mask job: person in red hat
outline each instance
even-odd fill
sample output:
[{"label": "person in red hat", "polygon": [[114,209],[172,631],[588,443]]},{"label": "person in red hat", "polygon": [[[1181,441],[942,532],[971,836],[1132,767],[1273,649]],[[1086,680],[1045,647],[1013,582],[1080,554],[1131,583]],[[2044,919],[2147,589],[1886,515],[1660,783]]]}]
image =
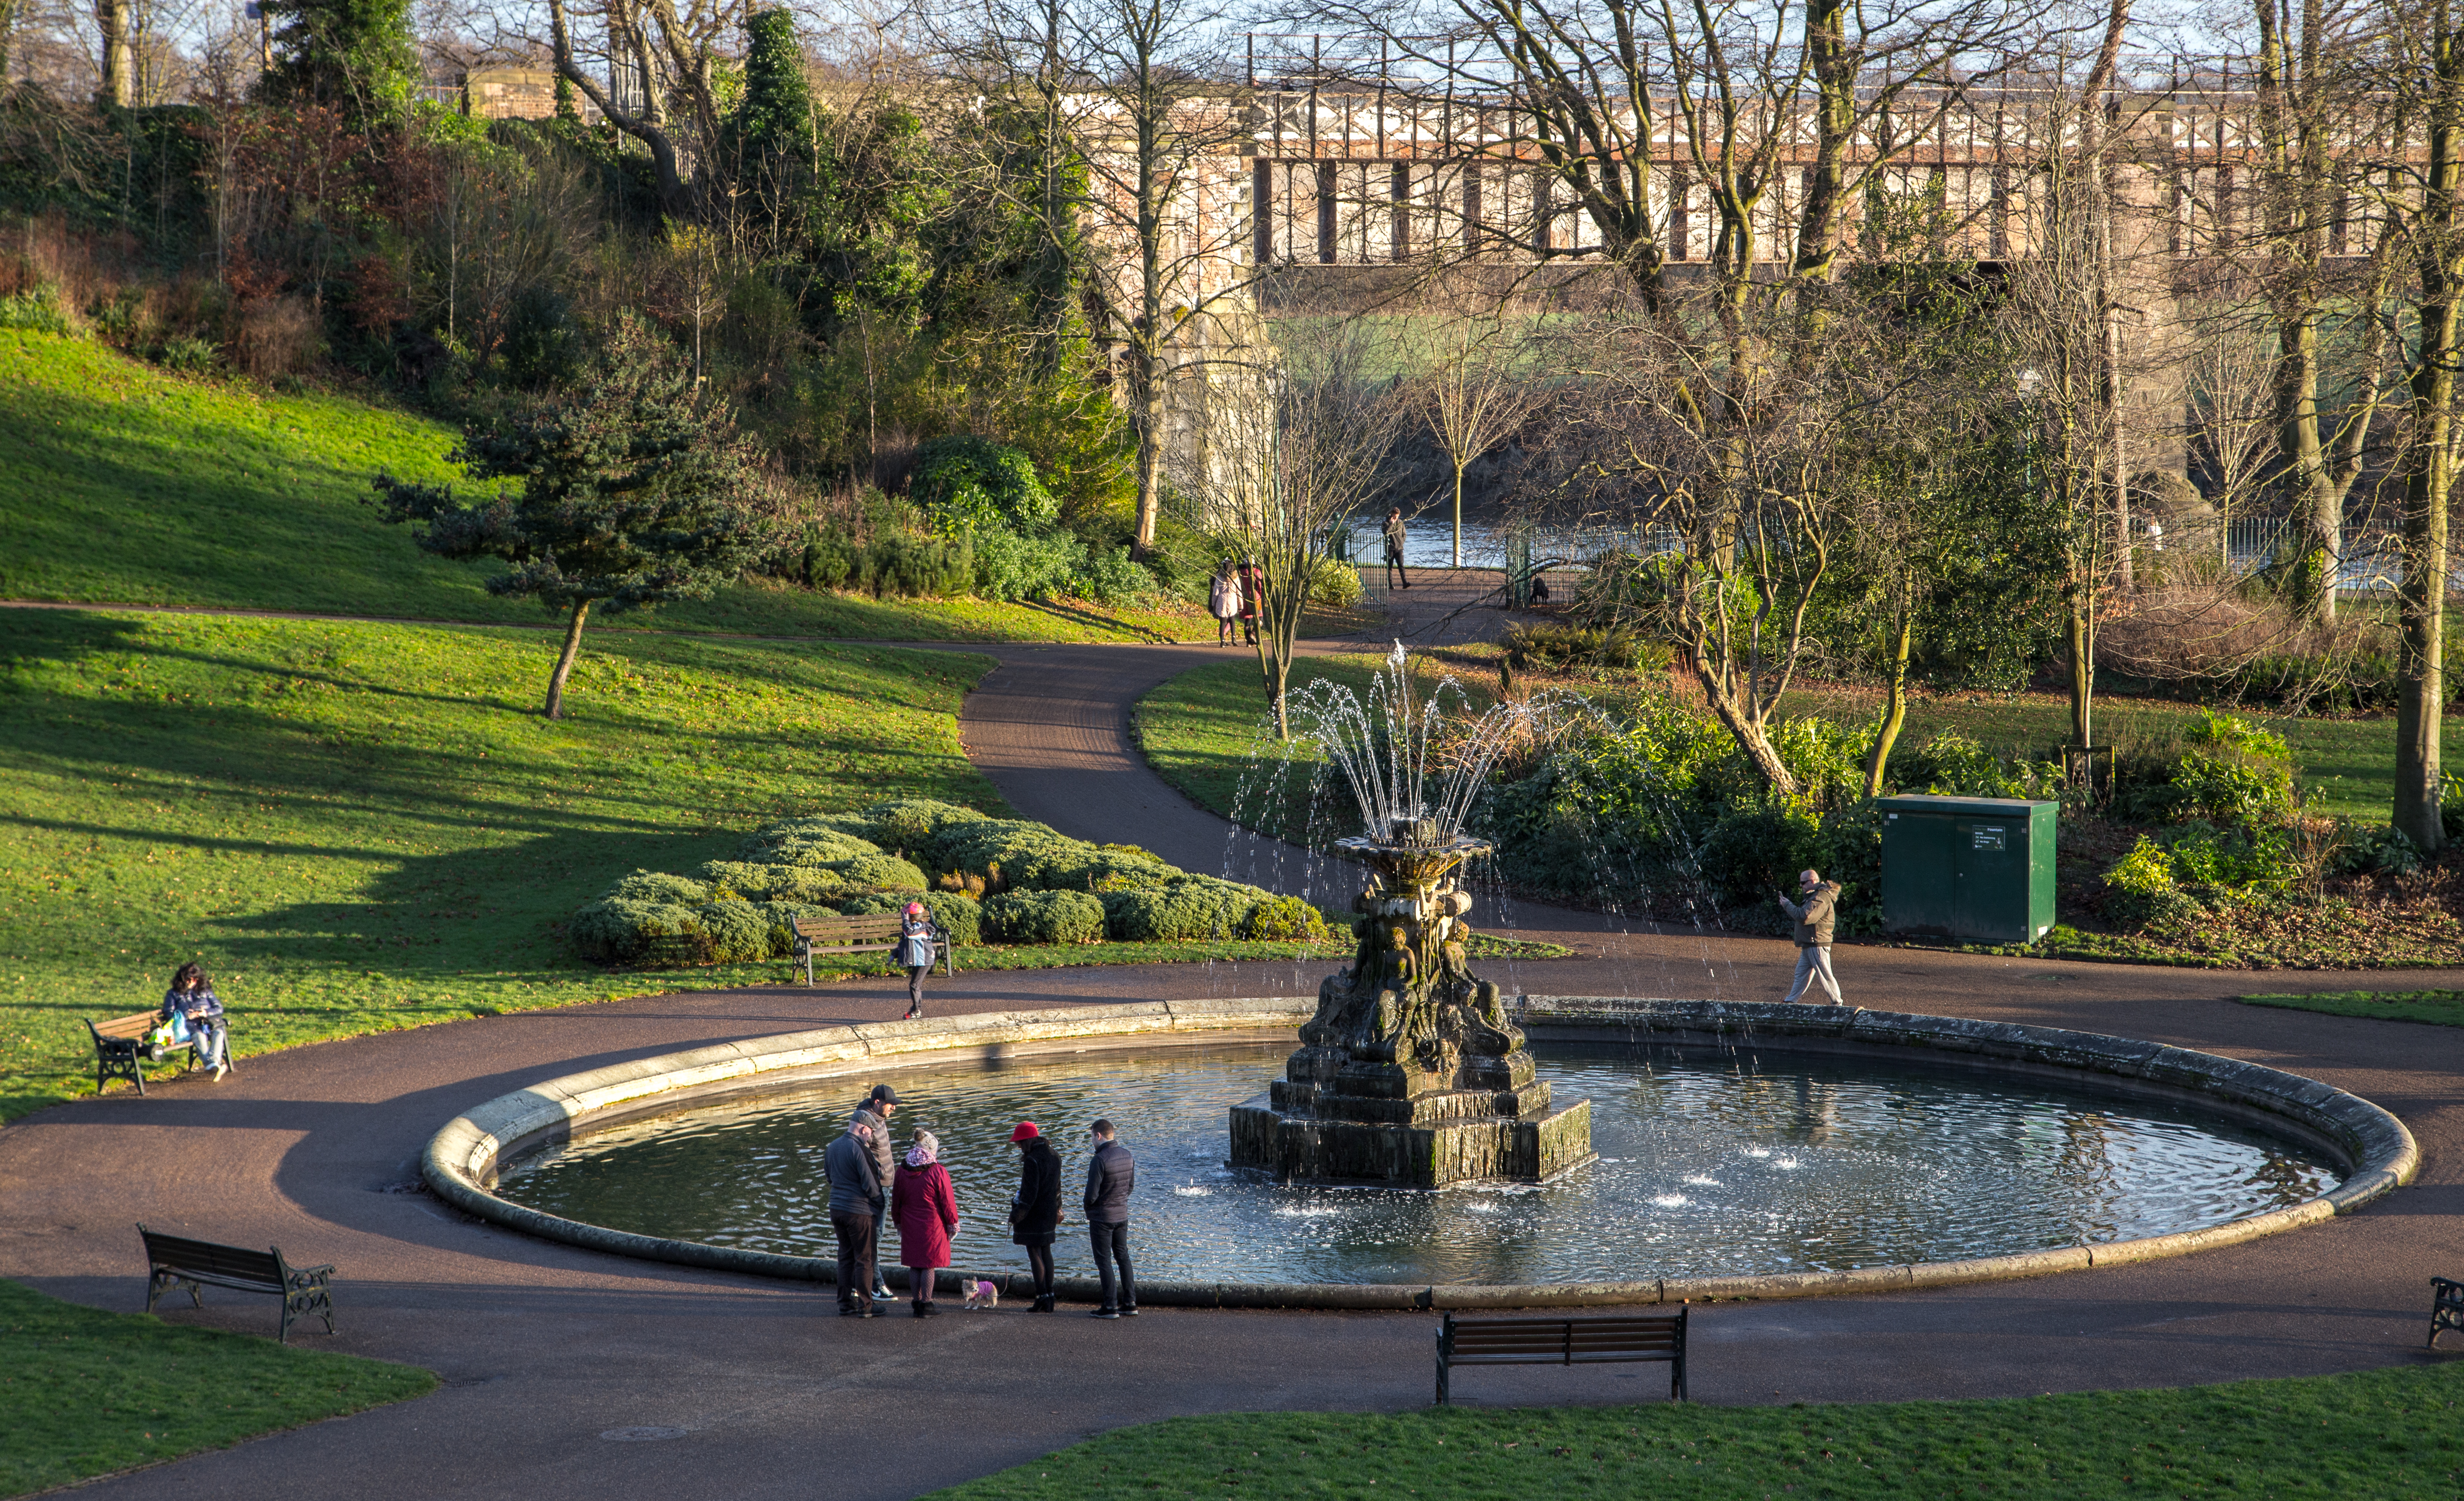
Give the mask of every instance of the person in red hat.
[{"label": "person in red hat", "polygon": [[922,983],[935,959],[938,935],[926,906],[919,901],[910,901],[902,913],[901,931],[896,952],[899,965],[907,970],[911,1003],[901,1020],[922,1018]]},{"label": "person in red hat", "polygon": [[1026,1248],[1035,1290],[1030,1312],[1054,1313],[1052,1247],[1061,1218],[1060,1191],[1062,1169],[1060,1158],[1033,1121],[1020,1121],[1009,1140],[1021,1152],[1021,1183],[1009,1212],[1014,1243]]}]

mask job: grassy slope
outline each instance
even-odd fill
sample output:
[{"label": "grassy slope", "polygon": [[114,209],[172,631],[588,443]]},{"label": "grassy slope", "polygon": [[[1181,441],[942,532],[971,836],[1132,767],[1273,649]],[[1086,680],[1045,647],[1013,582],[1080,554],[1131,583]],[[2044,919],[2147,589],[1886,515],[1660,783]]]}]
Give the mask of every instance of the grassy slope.
[{"label": "grassy slope", "polygon": [[[243,384],[179,378],[83,340],[0,329],[0,598],[161,604],[534,624],[547,620],[539,606],[487,595],[481,570],[420,554],[406,529],[385,527],[363,500],[380,467],[415,479],[450,479],[451,430],[423,418],[335,396],[266,396]],[[595,621],[598,625],[884,640],[1086,641],[1197,639],[1212,631],[1203,615],[971,601],[887,600],[745,583],[706,600]]]},{"label": "grassy slope", "polygon": [[2317,1012],[2330,1014],[2464,1027],[2464,990],[2428,990],[2398,992],[2345,991],[2300,994],[2254,994],[2237,997],[2246,1004]]},{"label": "grassy slope", "polygon": [[[1434,1410],[1394,1415],[1262,1413],[1186,1418],[1117,1431],[935,1495],[947,1501],[1065,1501],[1234,1494],[1340,1498],[1443,1497],[1448,1501],[1531,1501],[1536,1498],[1676,1496],[1760,1501],[1772,1497],[1908,1498],[1969,1494],[2047,1501],[2130,1495],[2316,1496],[2361,1501],[2454,1494],[2464,1448],[2452,1416],[2464,1392],[2464,1369],[2447,1363],[2343,1376],[2015,1400],[1771,1407],[1640,1406],[1570,1409]],[[1459,1374],[1458,1389],[1510,1402],[1512,1369]]]},{"label": "grassy slope", "polygon": [[[328,1352],[277,1345],[270,1338],[166,1324],[149,1316],[109,1313],[51,1299],[13,1282],[0,1281],[0,1495],[18,1495],[236,1443],[250,1437],[425,1394],[438,1383],[426,1370]],[[269,1330],[275,1321],[273,1301],[260,1299]]]},{"label": "grassy slope", "polygon": [[90,1046],[77,1020],[155,1005],[175,964],[201,958],[231,1006],[239,1054],[496,1009],[558,1004],[643,989],[566,959],[551,926],[633,866],[678,870],[732,851],[746,826],[780,814],[857,806],[905,792],[1000,809],[1000,796],[964,758],[954,719],[963,690],[991,664],[981,657],[850,646],[793,648],[678,637],[604,635],[576,667],[570,719],[550,725],[532,709],[554,642],[498,630],[26,611],[0,615],[0,1119],[91,1086]]}]

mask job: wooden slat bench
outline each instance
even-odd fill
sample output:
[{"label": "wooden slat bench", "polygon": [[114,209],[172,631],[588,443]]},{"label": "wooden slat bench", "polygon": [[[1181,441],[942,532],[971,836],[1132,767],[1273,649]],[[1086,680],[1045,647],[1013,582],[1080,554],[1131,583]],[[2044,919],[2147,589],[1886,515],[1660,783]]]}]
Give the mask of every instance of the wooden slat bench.
[{"label": "wooden slat bench", "polygon": [[117,1077],[132,1082],[142,1097],[145,1090],[141,1065],[144,1040],[159,1021],[158,1012],[149,1011],[108,1019],[102,1022],[86,1021],[97,1051],[98,1095]]},{"label": "wooden slat bench", "polygon": [[[792,956],[803,960],[807,986],[813,985],[813,956],[818,953],[879,952],[896,949],[903,921],[897,913],[873,915],[802,917],[791,920],[797,942]],[[946,975],[953,973],[949,943],[937,924],[933,930],[934,948]]]},{"label": "wooden slat bench", "polygon": [[1676,1313],[1602,1317],[1459,1319],[1449,1314],[1438,1335],[1436,1399],[1440,1404],[1450,1403],[1450,1368],[1457,1365],[1619,1363],[1655,1362],[1671,1364],[1671,1401],[1686,1401],[1685,1349],[1687,1310],[1681,1307]]},{"label": "wooden slat bench", "polygon": [[329,1283],[335,1267],[291,1268],[276,1247],[260,1251],[154,1232],[138,1225],[150,1266],[145,1312],[151,1313],[162,1294],[176,1287],[187,1290],[196,1307],[202,1307],[201,1288],[206,1285],[276,1295],[282,1299],[278,1338],[286,1343],[288,1327],[295,1317],[320,1316],[329,1334],[335,1331]]}]

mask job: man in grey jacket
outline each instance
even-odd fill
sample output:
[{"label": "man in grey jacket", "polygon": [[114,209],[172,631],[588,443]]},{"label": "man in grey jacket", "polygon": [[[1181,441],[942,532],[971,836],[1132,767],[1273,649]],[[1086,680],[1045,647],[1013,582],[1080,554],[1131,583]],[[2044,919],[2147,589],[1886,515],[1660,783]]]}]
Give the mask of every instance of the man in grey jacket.
[{"label": "man in grey jacket", "polygon": [[829,1214],[837,1245],[837,1281],[839,1311],[842,1316],[874,1316],[869,1293],[875,1285],[879,1224],[886,1199],[871,1156],[870,1142],[879,1119],[865,1110],[851,1114],[847,1133],[828,1146],[824,1159],[829,1188]]},{"label": "man in grey jacket", "polygon": [[[871,1124],[871,1134],[869,1144],[878,1182],[885,1189],[894,1181],[895,1160],[894,1144],[889,1123],[899,1103],[894,1088],[888,1084],[876,1084],[857,1109]],[[870,1295],[876,1300],[889,1301],[892,1295],[876,1266]]]},{"label": "man in grey jacket", "polygon": [[[1108,1120],[1098,1119],[1090,1127],[1092,1149],[1083,1203],[1089,1224],[1093,1255],[1101,1282],[1102,1305],[1091,1316],[1102,1318],[1137,1316],[1133,1272],[1128,1246],[1129,1200],[1134,1185],[1134,1164],[1131,1153],[1117,1143],[1115,1126]],[[1115,1295],[1114,1262],[1118,1264],[1118,1299]]]},{"label": "man in grey jacket", "polygon": [[1833,968],[1831,951],[1834,937],[1836,901],[1841,889],[1838,882],[1822,881],[1815,870],[1808,869],[1800,873],[1801,905],[1781,895],[1778,903],[1795,924],[1793,938],[1800,950],[1793,986],[1785,1000],[1793,1004],[1805,996],[1812,983],[1818,981],[1834,1005],[1844,1004]]}]

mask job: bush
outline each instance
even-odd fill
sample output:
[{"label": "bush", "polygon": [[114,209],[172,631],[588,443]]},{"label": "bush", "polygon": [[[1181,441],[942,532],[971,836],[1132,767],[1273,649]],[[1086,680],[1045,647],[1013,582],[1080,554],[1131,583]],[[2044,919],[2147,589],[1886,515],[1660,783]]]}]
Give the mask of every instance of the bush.
[{"label": "bush", "polygon": [[819,865],[882,852],[880,845],[855,832],[848,826],[870,827],[848,815],[830,817],[803,818],[767,826],[748,837],[738,850],[742,859],[774,864]]},{"label": "bush", "polygon": [[2192,908],[2173,879],[2170,857],[2153,838],[2143,835],[2132,849],[2106,870],[2104,878],[2108,895],[2104,905],[2107,915],[2127,925],[2148,928],[2165,928],[2177,925]]},{"label": "bush", "polygon": [[828,868],[840,872],[852,887],[910,893],[926,891],[932,884],[920,867],[908,860],[891,855],[872,854],[832,863]]},{"label": "bush", "polygon": [[165,368],[178,373],[199,375],[210,373],[219,362],[219,349],[210,340],[182,335],[165,340],[157,351],[157,360]]},{"label": "bush", "polygon": [[971,808],[934,799],[911,798],[872,805],[857,815],[839,816],[840,825],[859,834],[878,848],[900,851],[938,869],[953,868],[941,847],[942,837],[957,826],[989,822],[986,816]]},{"label": "bush", "polygon": [[2408,836],[2390,826],[2359,826],[2347,820],[2339,820],[2337,843],[2332,860],[2333,869],[2342,874],[2407,874],[2420,869],[2422,862],[2421,851]]},{"label": "bush", "polygon": [[716,964],[758,962],[772,957],[773,924],[769,913],[749,902],[709,902],[693,911],[701,933],[708,939],[699,962]]},{"label": "bush", "polygon": [[2004,760],[1969,737],[1956,731],[1939,731],[1922,747],[1894,756],[1891,769],[1895,785],[1945,795],[2013,798],[2044,797],[2057,781],[2058,768],[2051,764]]},{"label": "bush", "polygon": [[2174,745],[2156,744],[2117,758],[2114,813],[2129,821],[2164,822],[2193,818],[2252,828],[2287,821],[2294,810],[2294,791],[2290,751],[2282,738],[2233,716],[2210,710]]},{"label": "bush", "polygon": [[1087,563],[1072,583],[1070,592],[1080,598],[1112,605],[1133,605],[1157,593],[1155,577],[1133,558],[1125,547],[1106,549],[1089,549]]},{"label": "bush", "polygon": [[693,906],[710,899],[710,891],[704,883],[684,877],[643,870],[637,870],[616,881],[605,895],[606,900],[641,903]]},{"label": "bush", "polygon": [[1842,890],[1836,904],[1836,933],[1846,938],[1881,931],[1882,920],[1881,898],[1881,848],[1884,815],[1874,800],[1862,799],[1850,806],[1834,812],[1821,820],[1813,864],[1825,878],[1841,883]]},{"label": "bush", "polygon": [[990,878],[997,869],[1001,882],[1012,889],[1065,889],[1102,892],[1160,884],[1181,875],[1176,867],[1134,846],[1099,845],[1060,835],[1046,825],[1025,820],[985,820],[952,828],[933,845],[934,868],[969,872]]},{"label": "bush", "polygon": [[1665,645],[1639,637],[1621,626],[1595,627],[1552,623],[1509,625],[1505,642],[1507,657],[1517,669],[1535,667],[1550,670],[1581,670],[1623,672],[1664,669],[1670,661]]},{"label": "bush", "polygon": [[715,898],[724,891],[749,901],[831,905],[857,889],[843,872],[819,865],[715,860],[698,867],[695,874],[710,885]]},{"label": "bush", "polygon": [[1799,871],[1815,863],[1820,828],[1815,819],[1795,806],[1776,805],[1729,813],[1718,819],[1705,838],[1698,858],[1702,876],[1724,907],[1742,908],[1770,901],[1774,892],[1795,890]]},{"label": "bush", "polygon": [[1108,935],[1119,942],[1184,942],[1226,939],[1236,936],[1257,898],[1256,890],[1203,877],[1185,877],[1172,884],[1111,892],[1101,896]]},{"label": "bush", "polygon": [[1037,474],[1032,462],[1019,449],[974,435],[953,435],[927,443],[920,452],[910,492],[946,536],[994,527],[1024,533],[1038,533],[1057,518],[1060,507]]},{"label": "bush", "polygon": [[0,296],[0,329],[15,329],[67,336],[73,332],[55,291],[46,286],[34,289]]},{"label": "bush", "polygon": [[568,925],[567,936],[575,950],[583,958],[603,963],[629,965],[642,958],[652,940],[688,937],[701,931],[693,910],[684,906],[607,898],[582,907]]},{"label": "bush", "polygon": [[1086,564],[1086,548],[1073,536],[1064,532],[1031,538],[999,527],[979,530],[974,536],[975,594],[988,600],[1049,599],[1067,594]]},{"label": "bush", "polygon": [[1310,600],[1321,607],[1337,610],[1348,610],[1356,606],[1364,594],[1357,566],[1329,557],[1319,562],[1311,580]]},{"label": "bush", "polygon": [[1242,921],[1239,934],[1247,940],[1324,942],[1329,935],[1324,916],[1316,907],[1300,898],[1268,894],[1260,898]]},{"label": "bush", "polygon": [[1105,904],[1091,894],[1070,891],[1015,891],[989,899],[982,906],[982,922],[988,934],[1002,942],[1025,945],[1076,945],[1101,942],[1107,932]]},{"label": "bush", "polygon": [[925,893],[922,900],[932,917],[954,946],[975,946],[982,943],[982,908],[977,901],[963,894],[942,891]]}]

